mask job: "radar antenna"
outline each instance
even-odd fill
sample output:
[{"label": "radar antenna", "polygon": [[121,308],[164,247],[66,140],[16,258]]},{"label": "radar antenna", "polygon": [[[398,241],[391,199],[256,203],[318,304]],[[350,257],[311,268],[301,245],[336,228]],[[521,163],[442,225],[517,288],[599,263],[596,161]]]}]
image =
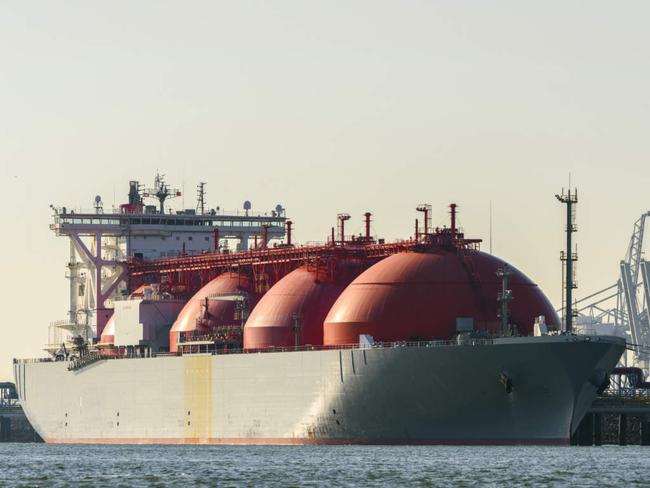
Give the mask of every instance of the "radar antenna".
[{"label": "radar antenna", "polygon": [[162,215],[164,212],[164,204],[167,199],[181,196],[180,190],[176,189],[170,189],[166,182],[164,180],[164,175],[157,173],[156,174],[153,188],[146,189],[142,195],[144,197],[150,197],[158,199],[159,203],[159,210]]},{"label": "radar antenna", "polygon": [[95,213],[98,214],[103,214],[103,204],[102,199],[100,195],[97,195],[94,200],[94,205]]}]

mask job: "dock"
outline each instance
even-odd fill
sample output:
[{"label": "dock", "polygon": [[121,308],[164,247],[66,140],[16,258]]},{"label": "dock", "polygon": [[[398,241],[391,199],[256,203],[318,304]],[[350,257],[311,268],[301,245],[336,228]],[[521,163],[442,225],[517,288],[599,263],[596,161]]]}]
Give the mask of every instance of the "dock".
[{"label": "dock", "polygon": [[605,444],[613,445],[635,445],[650,446],[650,391],[646,389],[626,389],[622,390],[609,390],[598,396],[571,439],[573,445],[589,446],[593,445],[597,446]]},{"label": "dock", "polygon": [[5,442],[42,442],[42,440],[32,427],[25,415],[22,408],[18,402],[18,398],[14,383],[6,382],[0,383],[0,443]]}]

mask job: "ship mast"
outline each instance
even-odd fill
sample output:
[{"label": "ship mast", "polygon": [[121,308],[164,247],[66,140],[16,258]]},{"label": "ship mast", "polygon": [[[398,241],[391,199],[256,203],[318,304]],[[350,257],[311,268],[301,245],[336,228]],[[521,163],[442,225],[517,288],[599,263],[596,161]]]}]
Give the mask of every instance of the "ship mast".
[{"label": "ship mast", "polygon": [[566,250],[561,252],[561,260],[564,266],[563,280],[564,292],[564,301],[562,309],[564,314],[565,332],[572,333],[573,325],[573,319],[575,315],[572,303],[573,299],[572,294],[577,285],[575,281],[575,269],[574,264],[577,260],[577,252],[573,252],[572,236],[577,230],[575,219],[575,206],[578,201],[577,189],[572,193],[570,188],[566,193],[563,191],[561,195],[556,195],[557,200],[566,205]]}]

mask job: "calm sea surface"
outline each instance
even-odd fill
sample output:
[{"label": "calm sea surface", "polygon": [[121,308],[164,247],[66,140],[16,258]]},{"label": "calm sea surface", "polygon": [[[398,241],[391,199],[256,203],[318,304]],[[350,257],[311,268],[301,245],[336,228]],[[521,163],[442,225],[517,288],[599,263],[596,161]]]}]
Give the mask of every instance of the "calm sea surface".
[{"label": "calm sea surface", "polygon": [[434,486],[483,487],[558,486],[621,487],[650,486],[650,448],[636,447],[421,447],[293,446],[289,447],[211,446],[78,446],[31,444],[0,444],[0,486],[266,486],[273,487],[302,486]]}]

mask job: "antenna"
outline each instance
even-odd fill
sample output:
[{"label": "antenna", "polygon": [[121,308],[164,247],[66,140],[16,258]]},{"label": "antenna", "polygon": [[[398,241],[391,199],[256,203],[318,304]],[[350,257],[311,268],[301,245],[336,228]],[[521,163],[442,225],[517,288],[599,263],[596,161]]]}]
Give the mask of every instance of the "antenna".
[{"label": "antenna", "polygon": [[492,254],[492,200],[490,200],[489,205],[489,253]]},{"label": "antenna", "polygon": [[206,182],[200,182],[197,186],[197,205],[196,209],[198,214],[203,215],[205,212],[205,199],[206,193],[205,188]]},{"label": "antenna", "polygon": [[252,207],[252,205],[250,201],[246,200],[243,204],[243,208],[245,211],[247,217]]}]

